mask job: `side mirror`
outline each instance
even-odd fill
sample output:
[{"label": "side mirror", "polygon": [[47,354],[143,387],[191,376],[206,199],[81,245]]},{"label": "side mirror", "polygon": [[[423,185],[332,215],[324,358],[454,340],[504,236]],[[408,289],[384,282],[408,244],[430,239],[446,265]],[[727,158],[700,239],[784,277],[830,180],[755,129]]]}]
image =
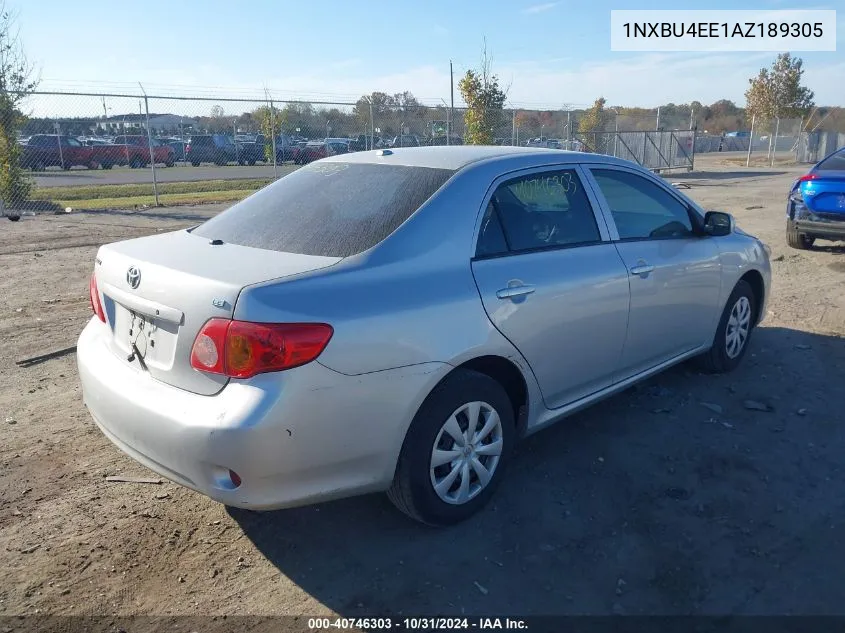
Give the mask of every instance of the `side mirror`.
[{"label": "side mirror", "polygon": [[716,211],[708,211],[705,216],[704,221],[704,233],[711,236],[725,236],[734,232],[735,226],[735,221],[733,216],[728,213]]}]

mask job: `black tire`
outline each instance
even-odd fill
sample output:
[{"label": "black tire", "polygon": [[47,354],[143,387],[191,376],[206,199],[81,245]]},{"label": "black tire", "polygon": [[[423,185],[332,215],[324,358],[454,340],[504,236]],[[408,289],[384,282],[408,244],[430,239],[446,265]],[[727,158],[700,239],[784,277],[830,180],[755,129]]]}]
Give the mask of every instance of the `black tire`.
[{"label": "black tire", "polygon": [[200,162],[196,161],[191,161],[191,165],[195,167],[198,167],[200,164]]},{"label": "black tire", "polygon": [[[754,328],[756,319],[757,302],[752,287],[746,282],[740,279],[725,305],[711,349],[697,359],[700,366],[704,371],[711,373],[727,373],[734,370],[739,364],[747,351]],[[749,301],[751,314],[749,329],[743,345],[737,355],[731,359],[727,350],[727,329],[731,312],[743,296]]]},{"label": "black tire", "polygon": [[[413,519],[432,526],[452,525],[468,518],[480,510],[494,493],[504,475],[516,438],[513,404],[502,386],[489,376],[471,370],[456,370],[437,386],[423,403],[413,420],[404,441],[392,484],[387,494],[392,503],[401,511]],[[452,414],[463,405],[475,401],[487,403],[498,413],[501,423],[503,448],[498,463],[488,484],[474,497],[460,505],[447,503],[438,496],[431,482],[430,463],[433,448],[442,427]]]},{"label": "black tire", "polygon": [[174,166],[175,165],[175,161],[171,160],[166,162],[165,162],[164,166],[167,168],[170,168]]},{"label": "black tire", "polygon": [[8,220],[15,222],[19,221],[22,217],[18,214],[13,214],[15,215],[7,215]]},{"label": "black tire", "polygon": [[814,238],[799,232],[793,220],[789,219],[787,221],[786,236],[787,245],[796,249],[805,250],[811,248],[816,238]]},{"label": "black tire", "polygon": [[135,169],[139,168],[143,166],[143,162],[139,159],[137,157],[133,157],[129,163],[129,167]]}]

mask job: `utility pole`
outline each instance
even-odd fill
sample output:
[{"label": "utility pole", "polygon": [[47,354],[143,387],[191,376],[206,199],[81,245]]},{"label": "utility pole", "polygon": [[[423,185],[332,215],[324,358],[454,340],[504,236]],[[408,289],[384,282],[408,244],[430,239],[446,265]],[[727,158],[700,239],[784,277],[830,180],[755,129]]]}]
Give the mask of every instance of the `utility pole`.
[{"label": "utility pole", "polygon": [[660,109],[659,105],[657,109],[656,124],[656,131],[660,131]]},{"label": "utility pole", "polygon": [[450,104],[451,102],[449,119],[450,123],[450,129],[448,129],[447,134],[451,135],[451,127],[454,121],[454,90],[453,67],[452,60],[450,60]]},{"label": "utility pole", "polygon": [[691,130],[693,129],[694,117],[694,109],[691,105],[690,120],[689,129]]}]

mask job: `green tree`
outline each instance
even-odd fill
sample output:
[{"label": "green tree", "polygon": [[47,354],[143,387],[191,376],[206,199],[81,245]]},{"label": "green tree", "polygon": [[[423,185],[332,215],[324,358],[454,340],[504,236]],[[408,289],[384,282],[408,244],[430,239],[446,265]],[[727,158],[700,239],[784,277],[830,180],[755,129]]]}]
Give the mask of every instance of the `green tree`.
[{"label": "green tree", "polygon": [[272,109],[268,106],[260,106],[251,113],[251,117],[265,138],[264,154],[267,161],[272,163],[273,157],[273,138],[281,134],[287,120],[288,112],[285,108],[281,110],[274,106]]},{"label": "green tree", "polygon": [[745,93],[747,114],[760,116],[765,118],[786,117],[804,117],[814,105],[814,92],[802,85],[803,69],[803,61],[799,58],[794,58],[788,53],[779,54],[770,69],[762,68],[756,77],[749,79],[750,88]]},{"label": "green tree", "polygon": [[507,97],[505,91],[500,88],[498,77],[491,70],[491,60],[488,55],[485,45],[482,51],[481,67],[477,70],[468,70],[458,85],[461,95],[467,106],[464,116],[465,137],[463,143],[474,145],[489,145],[494,143],[496,126],[502,122],[504,104]]},{"label": "green tree", "polygon": [[579,122],[579,132],[582,134],[587,134],[603,130],[609,118],[609,113],[605,111],[606,99],[601,97],[595,101],[593,106],[585,111]]},{"label": "green tree", "polygon": [[28,198],[32,184],[20,165],[21,150],[17,140],[17,132],[24,120],[21,108],[23,100],[38,84],[14,29],[16,16],[9,11],[4,2],[0,1],[0,199],[7,204],[20,203]]}]

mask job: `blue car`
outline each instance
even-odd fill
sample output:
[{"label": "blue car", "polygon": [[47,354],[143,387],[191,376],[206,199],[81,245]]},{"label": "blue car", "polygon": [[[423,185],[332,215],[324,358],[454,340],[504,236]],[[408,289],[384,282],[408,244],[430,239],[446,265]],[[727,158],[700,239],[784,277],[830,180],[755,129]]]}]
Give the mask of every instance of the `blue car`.
[{"label": "blue car", "polygon": [[809,172],[794,183],[789,194],[787,205],[787,242],[789,246],[798,249],[809,249],[817,239],[821,239],[834,241],[845,240],[845,148],[841,148],[828,156],[814,166]]}]

